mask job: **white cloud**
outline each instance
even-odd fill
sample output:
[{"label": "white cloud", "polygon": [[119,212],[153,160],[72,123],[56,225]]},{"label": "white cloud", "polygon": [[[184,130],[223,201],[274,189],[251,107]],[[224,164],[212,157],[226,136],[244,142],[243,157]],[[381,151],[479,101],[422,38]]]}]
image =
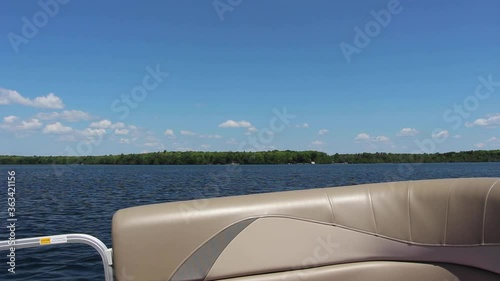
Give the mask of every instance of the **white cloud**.
[{"label": "white cloud", "polygon": [[198,135],[194,132],[193,132],[186,130],[182,130],[180,131],[181,135],[188,136],[193,136]]},{"label": "white cloud", "polygon": [[311,144],[315,146],[321,146],[325,144],[325,142],[317,140],[316,140],[311,143]]},{"label": "white cloud", "polygon": [[24,97],[16,91],[7,89],[0,88],[0,105],[19,104],[25,104],[30,102],[30,100]]},{"label": "white cloud", "polygon": [[118,122],[111,125],[112,130],[113,129],[121,129],[126,127],[126,125],[122,122]]},{"label": "white cloud", "polygon": [[252,126],[250,127],[246,130],[250,133],[254,133],[259,131],[258,130],[256,127]]},{"label": "white cloud", "polygon": [[211,147],[211,145],[207,144],[202,144],[200,147],[204,149],[207,149]]},{"label": "white cloud", "polygon": [[42,120],[53,120],[59,118],[60,114],[61,113],[55,112],[48,113],[44,112],[42,112],[37,114],[37,118],[41,119]]},{"label": "white cloud", "polygon": [[397,133],[397,136],[404,137],[411,136],[415,136],[420,133],[419,132],[419,131],[413,128],[404,128],[400,130],[401,131]]},{"label": "white cloud", "polygon": [[359,133],[355,139],[357,141],[364,140],[368,140],[370,139],[370,135],[369,135],[365,133],[360,133],[360,135]]},{"label": "white cloud", "polygon": [[462,136],[458,134],[456,135],[454,135],[453,138],[458,139],[462,138]]},{"label": "white cloud", "polygon": [[110,121],[105,119],[97,122],[92,122],[90,125],[91,128],[95,128],[106,129],[111,128],[113,125],[114,124]]},{"label": "white cloud", "polygon": [[127,138],[121,138],[119,141],[120,144],[130,144],[131,142],[131,140]]},{"label": "white cloud", "polygon": [[472,122],[468,122],[464,125],[467,127],[475,127],[475,126],[491,128],[495,128],[500,126],[500,113],[496,113],[496,114],[488,116],[487,118],[481,118],[476,120]]},{"label": "white cloud", "polygon": [[148,131],[147,134],[146,139],[145,137],[146,141],[143,145],[147,147],[153,147],[156,149],[164,149],[164,146],[160,141],[154,134],[153,132]]},{"label": "white cloud", "polygon": [[168,129],[164,132],[164,136],[165,135],[169,137],[175,137],[174,131],[170,129]]},{"label": "white cloud", "polygon": [[238,141],[234,138],[229,139],[227,142],[226,140],[226,144],[237,145],[238,143]]},{"label": "white cloud", "polygon": [[83,139],[86,141],[93,141],[97,143],[100,143],[103,139],[106,133],[106,129],[102,129],[86,128],[86,129],[78,131],[73,132],[73,135],[78,139]]},{"label": "white cloud", "polygon": [[58,122],[48,125],[43,129],[44,134],[58,135],[57,141],[69,142],[84,141],[85,143],[92,142],[99,143],[103,140],[105,133],[106,135],[106,130],[104,129],[86,128],[82,130],[77,130],[70,127],[65,126]]},{"label": "white cloud", "polygon": [[134,131],[135,132],[137,131],[137,127],[132,125],[127,127],[130,129],[126,129],[127,126],[122,122],[113,123],[110,120],[104,119],[96,122],[92,122],[89,126],[90,128],[97,129],[105,129],[103,130],[109,129],[113,129],[115,134],[120,135],[126,135],[130,133],[130,131]]},{"label": "white cloud", "polygon": [[319,129],[318,135],[321,135],[319,136],[327,134],[329,131],[328,129],[321,129],[320,131]]},{"label": "white cloud", "polygon": [[31,103],[31,107],[32,106],[40,108],[49,108],[60,109],[64,108],[64,104],[63,104],[61,99],[53,94],[54,93],[50,93],[46,96],[38,97],[34,99]]},{"label": "white cloud", "polygon": [[102,136],[107,133],[105,129],[97,129],[87,128],[78,132],[83,136],[87,138],[92,138],[98,136]]},{"label": "white cloud", "polygon": [[41,128],[43,124],[37,119],[32,119],[28,121],[22,121],[22,125],[23,129],[28,130],[33,130]]},{"label": "white cloud", "polygon": [[438,139],[443,138],[448,138],[449,136],[449,132],[446,130],[442,130],[438,132],[436,132],[431,134],[432,138]]},{"label": "white cloud", "polygon": [[136,126],[132,125],[129,125],[128,128],[130,133],[129,133],[131,137],[131,140],[135,142],[136,141],[143,136],[144,136],[144,132]]},{"label": "white cloud", "polygon": [[301,128],[309,128],[309,124],[307,123],[302,123],[304,124],[299,124],[294,127]]},{"label": "white cloud", "polygon": [[220,124],[219,123],[219,127],[224,128],[247,128],[252,127],[252,124],[250,122],[242,120],[243,121],[240,121],[228,120],[224,122]]},{"label": "white cloud", "polygon": [[488,144],[483,143],[478,143],[474,145],[475,147],[479,148],[483,148]]},{"label": "white cloud", "polygon": [[71,129],[73,128],[62,125],[60,122],[56,122],[56,123],[48,125],[47,124],[43,130],[43,133],[48,134],[64,134],[69,133],[73,130]]},{"label": "white cloud", "polygon": [[44,112],[37,114],[37,117],[42,120],[52,120],[61,119],[70,122],[75,122],[94,119],[93,118],[93,116],[92,116],[88,113],[82,111],[76,110],[65,110],[61,112],[56,112],[46,113]]},{"label": "white cloud", "polygon": [[129,134],[129,130],[127,129],[115,129],[114,133],[117,135],[127,135]]},{"label": "white cloud", "polygon": [[375,139],[376,142],[389,142],[390,140],[388,137],[384,136],[377,136]]},{"label": "white cloud", "polygon": [[500,147],[500,138],[494,137],[492,137],[487,140],[483,142],[474,145],[479,148],[484,148],[488,147],[492,148],[496,148]]},{"label": "white cloud", "polygon": [[[25,121],[25,120],[20,121],[19,117],[11,115],[12,116],[7,116],[3,118],[4,122],[0,124],[0,129],[5,129],[10,131],[16,134],[16,137],[17,136],[22,136],[17,133],[24,133],[30,131],[34,131],[41,128],[44,125],[38,119],[34,118]],[[21,135],[25,137],[27,135]]]},{"label": "white cloud", "polygon": [[369,134],[365,133],[361,133],[357,135],[354,140],[357,142],[363,142],[382,143],[387,143],[387,144],[391,143],[390,138],[383,136],[371,137]]},{"label": "white cloud", "polygon": [[4,122],[7,123],[13,123],[19,119],[19,117],[12,115],[4,117]]},{"label": "white cloud", "polygon": [[25,98],[21,94],[16,91],[7,89],[0,88],[0,105],[4,105],[17,104],[39,108],[56,109],[61,109],[65,107],[61,99],[52,93],[50,93],[46,96],[41,96],[34,99]]}]

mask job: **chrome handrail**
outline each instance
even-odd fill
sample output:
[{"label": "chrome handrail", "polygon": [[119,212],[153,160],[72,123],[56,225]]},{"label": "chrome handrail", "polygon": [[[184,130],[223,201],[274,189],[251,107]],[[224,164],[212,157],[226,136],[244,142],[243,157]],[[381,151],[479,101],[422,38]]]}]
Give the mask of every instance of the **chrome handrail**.
[{"label": "chrome handrail", "polygon": [[76,243],[90,245],[99,253],[102,259],[104,268],[105,281],[113,281],[112,254],[112,249],[107,247],[101,240],[93,236],[85,234],[62,234],[64,235],[45,236],[17,239],[9,241],[9,240],[0,241],[0,251],[8,251],[12,246],[15,250],[25,248],[30,248],[71,243]]}]

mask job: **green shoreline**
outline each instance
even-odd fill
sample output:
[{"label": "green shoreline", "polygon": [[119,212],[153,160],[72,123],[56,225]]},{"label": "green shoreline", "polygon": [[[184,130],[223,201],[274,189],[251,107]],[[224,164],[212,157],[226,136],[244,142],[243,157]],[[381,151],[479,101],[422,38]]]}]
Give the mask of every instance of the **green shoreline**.
[{"label": "green shoreline", "polygon": [[184,152],[168,151],[140,154],[89,156],[14,156],[0,155],[0,164],[9,164],[13,165],[24,164],[83,164],[88,165],[97,164],[120,165],[199,165],[248,164],[308,164],[312,163],[319,164],[356,164],[379,163],[441,163],[464,162],[500,162],[500,150],[482,150],[426,154],[392,153],[378,153],[337,154],[329,155],[323,152],[313,151],[282,151],[274,150],[259,152],[208,152],[190,151]]}]

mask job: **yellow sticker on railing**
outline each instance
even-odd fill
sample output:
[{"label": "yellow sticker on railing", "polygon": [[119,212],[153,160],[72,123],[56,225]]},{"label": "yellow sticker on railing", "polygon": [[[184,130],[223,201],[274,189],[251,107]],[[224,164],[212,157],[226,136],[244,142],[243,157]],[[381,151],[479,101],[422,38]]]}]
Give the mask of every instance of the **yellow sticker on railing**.
[{"label": "yellow sticker on railing", "polygon": [[67,241],[67,236],[61,235],[60,236],[56,236],[46,237],[40,238],[40,242],[39,240],[40,245],[46,245],[53,244],[66,243]]},{"label": "yellow sticker on railing", "polygon": [[43,237],[45,238],[41,238],[40,241],[40,245],[44,245],[51,244],[51,240],[50,237]]}]

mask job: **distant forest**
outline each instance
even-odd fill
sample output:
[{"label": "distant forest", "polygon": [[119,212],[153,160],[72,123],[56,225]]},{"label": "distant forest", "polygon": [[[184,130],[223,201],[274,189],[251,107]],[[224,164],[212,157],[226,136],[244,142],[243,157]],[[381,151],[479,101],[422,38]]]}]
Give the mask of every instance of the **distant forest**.
[{"label": "distant forest", "polygon": [[281,151],[276,150],[260,152],[199,152],[195,151],[179,152],[166,151],[153,153],[139,154],[92,156],[0,156],[0,164],[87,164],[130,165],[204,165],[211,164],[215,165],[232,164],[309,164],[313,163],[318,164],[350,164],[373,163],[420,163],[473,162],[500,162],[500,150],[489,150],[453,152],[428,154],[373,153],[339,154],[329,155],[323,152],[313,151]]}]

